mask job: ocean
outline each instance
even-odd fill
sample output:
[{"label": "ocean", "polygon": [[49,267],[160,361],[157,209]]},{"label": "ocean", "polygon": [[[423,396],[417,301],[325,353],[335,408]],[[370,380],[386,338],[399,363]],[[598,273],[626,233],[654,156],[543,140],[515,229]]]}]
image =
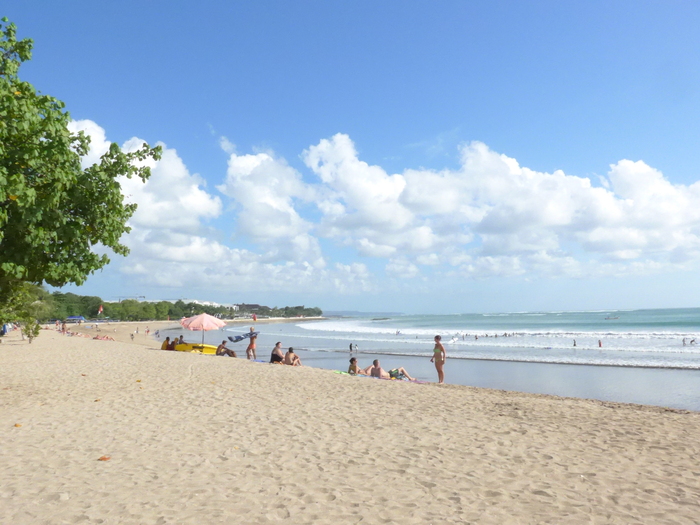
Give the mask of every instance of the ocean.
[{"label": "ocean", "polygon": [[[491,388],[663,406],[700,411],[700,308],[684,309],[527,312],[441,315],[398,315],[334,318],[326,320],[257,325],[259,358],[266,359],[277,340],[285,347],[293,346],[306,365],[346,370],[350,344],[357,345],[357,356],[361,366],[368,366],[374,358],[380,358],[384,368],[402,366],[419,379],[436,381],[436,373],[429,361],[433,347],[433,336],[440,334],[447,353],[446,382]],[[221,340],[221,332],[206,333],[207,342],[218,344]],[[239,325],[225,329],[231,335],[247,331],[249,327]],[[228,345],[244,353],[244,343]]]}]

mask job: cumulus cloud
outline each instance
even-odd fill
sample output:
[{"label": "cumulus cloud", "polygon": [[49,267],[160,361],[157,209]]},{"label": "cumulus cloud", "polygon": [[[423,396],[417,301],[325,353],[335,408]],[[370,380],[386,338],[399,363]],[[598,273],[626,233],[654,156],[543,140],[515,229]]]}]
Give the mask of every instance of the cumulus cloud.
[{"label": "cumulus cloud", "polygon": [[312,223],[302,218],[296,207],[300,203],[310,202],[315,196],[314,190],[303,182],[301,174],[291,167],[282,159],[276,158],[273,154],[264,152],[256,154],[238,155],[230,148],[225,148],[230,154],[225,183],[216,187],[219,191],[232,199],[238,211],[235,228],[238,233],[269,249],[268,255],[278,260],[311,260],[314,266],[321,267],[326,266],[317,239],[311,235]]},{"label": "cumulus cloud", "polygon": [[[476,141],[460,148],[460,166],[450,170],[407,169],[397,174],[363,161],[349,135],[337,134],[312,145],[301,154],[304,174],[270,151],[243,154],[224,136],[219,141],[229,160],[213,192],[199,175],[190,173],[177,151],[163,144],[163,159],[151,162],[152,175],[146,185],[137,180],[120,180],[125,196],[140,207],[130,222],[134,232],[124,241],[133,249],[122,270],[165,286],[185,286],[184,274],[198,272],[201,287],[235,286],[236,290],[322,291],[348,294],[381,290],[383,281],[361,262],[361,257],[384,261],[384,274],[394,282],[408,280],[510,277],[577,277],[655,273],[671,268],[695,268],[700,261],[700,193],[700,182],[689,186],[671,183],[661,172],[640,161],[620,160],[600,182],[554,170],[550,173],[534,171]],[[90,152],[83,160],[84,166],[96,161],[109,146],[104,130],[90,120],[71,123],[72,131],[83,130],[93,138]],[[135,137],[124,143],[123,149],[137,149],[143,141]]]},{"label": "cumulus cloud", "polygon": [[[163,153],[160,161],[144,161],[151,169],[151,176],[145,183],[138,179],[121,178],[119,182],[126,200],[138,204],[138,209],[129,221],[132,231],[121,240],[132,250],[127,259],[121,262],[120,271],[146,283],[170,288],[190,286],[213,290],[228,288],[238,291],[292,291],[305,292],[312,288],[318,291],[351,293],[372,289],[372,277],[362,264],[339,265],[327,270],[317,240],[309,234],[312,224],[301,218],[294,207],[295,199],[306,203],[314,198],[314,191],[302,183],[301,176],[284,162],[266,153],[236,156],[234,145],[222,138],[221,147],[231,154],[226,180],[218,189],[233,201],[241,213],[237,217],[238,230],[249,237],[263,249],[257,251],[230,247],[216,238],[224,236],[207,223],[214,219],[220,219],[225,210],[221,198],[210,193],[203,178],[190,172],[175,150],[162,143]],[[71,122],[71,132],[82,130],[92,138],[90,152],[81,160],[84,168],[98,161],[111,145],[103,128],[89,120]],[[145,142],[134,136],[121,146],[124,151],[135,151]]]},{"label": "cumulus cloud", "polygon": [[[461,147],[461,165],[458,169],[437,171],[409,169],[400,174],[389,174],[378,166],[372,166],[360,160],[356,148],[347,135],[338,134],[307,149],[301,158],[318,177],[327,197],[317,205],[323,216],[318,226],[318,234],[355,247],[361,255],[393,259],[386,268],[390,273],[414,276],[415,270],[405,271],[406,260],[415,265],[435,265],[438,260],[461,269],[463,274],[478,277],[521,275],[526,274],[581,276],[598,274],[602,266],[612,273],[623,271],[646,272],[661,267],[700,259],[700,208],[691,204],[699,198],[700,182],[690,186],[674,185],[659,172],[640,161],[623,160],[612,166],[604,185],[594,186],[590,179],[566,174],[561,171],[539,172],[523,167],[514,159],[492,151],[484,143],[474,142]],[[575,258],[569,251],[573,245],[578,254]]]}]

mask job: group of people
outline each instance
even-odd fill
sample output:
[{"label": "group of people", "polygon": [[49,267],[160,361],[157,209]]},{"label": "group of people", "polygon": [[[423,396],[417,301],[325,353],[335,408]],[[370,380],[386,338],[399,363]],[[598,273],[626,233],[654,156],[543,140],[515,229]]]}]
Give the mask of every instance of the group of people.
[{"label": "group of people", "polygon": [[413,382],[415,378],[411,377],[407,371],[402,367],[391,369],[388,372],[382,368],[379,360],[375,359],[372,365],[364,369],[360,368],[357,362],[357,358],[351,358],[348,373],[352,375],[366,375],[383,379],[406,379]]},{"label": "group of people", "polygon": [[[402,367],[395,368],[387,371],[382,368],[379,360],[375,359],[372,365],[361,369],[357,363],[357,358],[351,357],[348,373],[354,375],[366,375],[383,379],[406,379],[410,381],[416,380]],[[444,383],[444,366],[446,359],[446,353],[440,335],[436,335],[434,339],[435,345],[433,351],[433,355],[430,361],[434,363],[438,376],[439,383]]]},{"label": "group of people", "polygon": [[270,363],[274,364],[278,364],[294,366],[302,366],[300,357],[294,353],[293,347],[289,347],[286,353],[283,353],[281,346],[281,342],[277,342],[271,354]]},{"label": "group of people", "polygon": [[[161,350],[175,350],[175,346],[181,344],[185,344],[184,338],[181,334],[179,338],[174,337],[171,342],[170,337],[166,337],[161,346]],[[133,340],[133,333],[132,338]]]},{"label": "group of people", "polygon": [[[366,375],[386,379],[406,379],[412,381],[416,380],[402,367],[395,368],[387,371],[382,368],[379,360],[374,360],[372,365],[363,369],[358,366],[356,357],[351,357],[348,373],[356,375]],[[289,347],[286,353],[282,350],[282,342],[277,342],[271,353],[270,363],[294,366],[302,366],[301,359],[294,351],[293,347]],[[446,359],[446,353],[439,334],[434,337],[435,344],[431,361],[435,366],[438,376],[439,383],[444,383],[444,367]],[[256,348],[256,342],[257,336],[252,326],[250,332],[250,340],[246,352],[247,359],[257,359]],[[182,334],[179,338],[175,338],[171,341],[169,337],[165,338],[161,347],[162,350],[174,350],[176,345],[185,343]],[[216,356],[224,356],[237,357],[236,351],[226,347],[227,341],[223,340],[216,350]],[[350,345],[352,351],[354,345]]]}]

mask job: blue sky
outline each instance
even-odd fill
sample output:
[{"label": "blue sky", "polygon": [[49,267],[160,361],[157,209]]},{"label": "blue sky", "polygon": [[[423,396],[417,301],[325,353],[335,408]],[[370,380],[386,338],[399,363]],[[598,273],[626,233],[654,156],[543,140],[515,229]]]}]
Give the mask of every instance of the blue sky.
[{"label": "blue sky", "polygon": [[700,252],[699,176],[700,152],[700,5],[695,2],[188,2],[69,2],[8,2],[3,13],[18,25],[19,34],[35,40],[34,58],[20,73],[40,90],[65,101],[77,127],[93,134],[94,157],[110,140],[130,148],[142,140],[165,145],[168,153],[143,189],[125,185],[125,194],[140,205],[127,243],[133,252],[89,279],[77,292],[101,295],[106,300],[125,295],[145,295],[148,299],[195,298],[225,302],[316,305],[322,308],[438,313],[483,311],[696,306]]}]

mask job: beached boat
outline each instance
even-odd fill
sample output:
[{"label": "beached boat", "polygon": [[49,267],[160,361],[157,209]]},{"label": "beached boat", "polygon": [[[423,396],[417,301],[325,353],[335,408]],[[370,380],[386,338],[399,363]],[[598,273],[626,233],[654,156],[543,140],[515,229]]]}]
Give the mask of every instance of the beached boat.
[{"label": "beached boat", "polygon": [[190,352],[194,352],[198,353],[214,355],[216,352],[216,346],[204,344],[192,343],[187,343],[183,344],[179,344],[175,346],[175,351]]}]

